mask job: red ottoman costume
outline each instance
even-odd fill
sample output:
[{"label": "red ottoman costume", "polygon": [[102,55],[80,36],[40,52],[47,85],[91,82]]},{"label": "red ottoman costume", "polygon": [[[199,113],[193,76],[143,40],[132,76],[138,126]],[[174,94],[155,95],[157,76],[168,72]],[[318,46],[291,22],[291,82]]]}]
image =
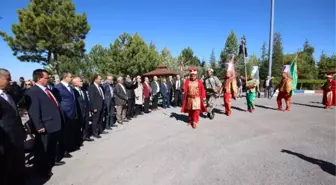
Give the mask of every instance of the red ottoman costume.
[{"label": "red ottoman costume", "polygon": [[196,78],[197,72],[197,68],[191,68],[189,69],[190,73],[190,78],[185,81],[184,86],[184,99],[182,107],[181,112],[188,113],[188,117],[189,125],[190,125],[194,128],[196,128],[199,120],[200,113],[204,112],[208,112],[205,106],[206,98],[205,90],[203,84],[201,80]]}]

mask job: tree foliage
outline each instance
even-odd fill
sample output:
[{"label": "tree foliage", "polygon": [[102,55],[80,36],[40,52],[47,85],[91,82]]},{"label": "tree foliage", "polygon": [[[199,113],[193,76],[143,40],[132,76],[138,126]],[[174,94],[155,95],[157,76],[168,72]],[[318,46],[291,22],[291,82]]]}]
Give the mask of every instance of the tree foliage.
[{"label": "tree foliage", "polygon": [[62,56],[70,57],[71,58],[75,56],[82,56],[84,52],[85,44],[84,40],[90,28],[89,23],[88,25],[86,14],[76,14],[74,5],[72,0],[55,0],[51,1],[47,0],[31,0],[27,7],[18,11],[18,23],[12,25],[12,31],[15,36],[10,36],[3,32],[0,33],[1,35],[11,48],[15,56],[22,62],[33,62],[40,63],[48,67],[56,74],[60,74],[60,64],[63,63]]},{"label": "tree foliage", "polygon": [[220,65],[223,66],[227,61],[230,54],[234,54],[236,57],[238,53],[238,40],[236,35],[234,31],[232,30],[228,36],[225,42],[225,46],[220,55]]},{"label": "tree foliage", "polygon": [[217,63],[215,53],[213,49],[210,56],[210,66],[213,70],[214,69],[217,67]]},{"label": "tree foliage", "polygon": [[274,35],[274,39],[273,43],[274,43],[273,47],[272,64],[272,76],[279,76],[281,75],[284,63],[284,58],[282,42],[281,34],[279,33],[275,33]]},{"label": "tree foliage", "polygon": [[195,56],[193,51],[190,47],[186,47],[188,48],[183,49],[180,54],[178,58],[179,61],[182,61],[185,66],[196,66],[200,65],[201,62],[199,60],[197,56]]}]

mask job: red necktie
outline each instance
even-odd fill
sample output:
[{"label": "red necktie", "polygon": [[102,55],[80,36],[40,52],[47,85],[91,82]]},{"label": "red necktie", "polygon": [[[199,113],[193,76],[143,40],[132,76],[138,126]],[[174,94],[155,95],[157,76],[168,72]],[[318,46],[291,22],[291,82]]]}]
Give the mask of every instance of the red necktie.
[{"label": "red necktie", "polygon": [[48,96],[57,107],[58,107],[58,104],[54,97],[52,96],[48,88],[45,89],[45,90]]}]

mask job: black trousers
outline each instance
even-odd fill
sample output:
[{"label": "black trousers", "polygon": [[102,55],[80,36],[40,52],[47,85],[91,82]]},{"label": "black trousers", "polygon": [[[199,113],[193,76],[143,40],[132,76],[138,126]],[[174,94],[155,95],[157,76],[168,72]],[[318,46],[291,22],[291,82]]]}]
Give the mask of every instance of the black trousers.
[{"label": "black trousers", "polygon": [[134,115],[134,110],[135,112],[134,108],[135,104],[135,99],[133,98],[131,98],[127,100],[127,109],[126,118],[129,119],[133,117]]},{"label": "black trousers", "polygon": [[90,128],[89,123],[89,115],[86,115],[82,118],[81,123],[81,137],[83,140],[90,137],[90,133],[89,128]]},{"label": "black trousers", "polygon": [[106,107],[105,120],[105,124],[106,124],[105,128],[112,127],[115,121],[114,120],[115,110],[114,103],[112,100],[111,102],[107,102]]},{"label": "black trousers", "polygon": [[142,105],[136,104],[135,107],[135,115],[140,115],[142,112]]},{"label": "black trousers", "polygon": [[56,131],[58,132],[50,133],[36,134],[35,141],[35,157],[34,155],[36,169],[41,173],[49,173],[54,165],[56,157],[56,146],[59,140],[61,131]]},{"label": "black trousers", "polygon": [[92,118],[92,132],[94,136],[99,136],[100,134],[103,130],[103,120],[104,110],[102,109],[103,110],[99,110],[95,113],[93,113]]},{"label": "black trousers", "polygon": [[158,107],[158,94],[154,95],[153,94],[152,101],[152,110],[155,109],[159,108]]},{"label": "black trousers", "polygon": [[149,108],[150,98],[145,98],[144,101],[144,112],[147,113],[149,112]]},{"label": "black trousers", "polygon": [[12,143],[6,139],[5,143],[1,146],[5,148],[0,153],[0,184],[9,185],[22,185],[24,184],[25,176],[25,156],[23,142],[22,140],[22,146],[17,146]]},{"label": "black trousers", "polygon": [[176,90],[174,96],[174,105],[177,106],[181,106],[182,104],[182,92],[180,90]]},{"label": "black trousers", "polygon": [[63,145],[65,152],[71,152],[77,149],[76,141],[76,137],[79,137],[79,133],[78,135],[79,130],[77,129],[80,129],[78,119],[73,118],[75,119],[66,118],[65,120],[64,127],[61,138],[60,142],[62,147]]}]

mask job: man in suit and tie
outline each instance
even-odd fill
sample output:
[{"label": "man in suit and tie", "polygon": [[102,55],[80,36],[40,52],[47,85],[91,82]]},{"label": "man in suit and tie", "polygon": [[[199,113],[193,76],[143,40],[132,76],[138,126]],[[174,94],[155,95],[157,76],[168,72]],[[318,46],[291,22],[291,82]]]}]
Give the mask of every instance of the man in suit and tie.
[{"label": "man in suit and tie", "polygon": [[175,79],[173,87],[175,92],[174,93],[174,106],[179,106],[179,108],[182,104],[183,95],[182,97],[183,91],[183,81],[180,77],[180,75],[176,75],[176,81]]},{"label": "man in suit and tie", "polygon": [[89,125],[89,103],[87,93],[85,89],[83,87],[83,83],[80,77],[75,77],[74,79],[73,77],[72,84],[73,84],[75,89],[74,93],[77,101],[77,109],[79,120],[80,125],[79,136],[82,140],[83,141],[92,141],[94,140],[90,138]]},{"label": "man in suit and tie", "polygon": [[11,79],[11,76],[8,70],[0,68],[0,159],[0,184],[15,184],[19,185],[24,183],[24,174],[25,164],[24,145],[25,135],[22,123],[15,103],[9,91],[8,92]]},{"label": "man in suit and tie", "polygon": [[125,120],[127,107],[126,106],[128,98],[127,94],[126,89],[123,84],[123,79],[122,77],[118,77],[117,80],[118,83],[116,84],[115,89],[115,96],[116,114],[117,121],[119,124],[123,124],[123,122],[128,122],[128,120]]},{"label": "man in suit and tie", "polygon": [[59,83],[55,85],[54,90],[59,101],[61,110],[63,111],[63,114],[65,118],[63,134],[63,143],[61,140],[60,146],[63,147],[64,151],[64,157],[68,157],[68,158],[72,157],[69,153],[76,150],[80,147],[76,141],[75,135],[76,131],[79,127],[78,125],[77,110],[76,102],[74,93],[74,89],[71,87],[72,75],[70,72],[64,72],[62,77],[62,81]]},{"label": "man in suit and tie", "polygon": [[157,76],[154,76],[153,79],[152,83],[151,81],[151,85],[152,93],[151,91],[152,101],[152,110],[158,110],[158,105],[157,107],[158,100],[160,89],[159,83],[156,81],[158,80]]},{"label": "man in suit and tie", "polygon": [[167,83],[169,94],[169,107],[172,103],[172,102],[174,94],[174,81],[172,76],[169,76],[168,79]]},{"label": "man in suit and tie", "polygon": [[107,76],[107,78],[106,82],[102,85],[104,90],[105,99],[106,115],[105,113],[106,120],[105,118],[106,123],[106,127],[105,125],[106,130],[112,130],[112,128],[114,124],[114,111],[115,113],[114,106],[114,98],[113,81],[113,77],[111,76]]},{"label": "man in suit and tie", "polygon": [[33,79],[36,85],[28,90],[26,94],[26,99],[28,106],[28,112],[30,120],[34,127],[35,133],[35,166],[38,172],[42,175],[48,177],[52,176],[51,170],[55,163],[56,153],[56,145],[59,140],[59,135],[61,130],[63,118],[62,117],[62,113],[59,107],[60,105],[55,96],[47,87],[49,78],[48,72],[42,69],[38,69],[33,72]]},{"label": "man in suit and tie", "polygon": [[170,107],[169,102],[170,102],[169,97],[169,90],[165,77],[164,79],[163,77],[162,82],[160,86],[160,91],[162,95],[163,99],[162,105],[164,109],[165,107],[165,110],[168,106],[168,108]]},{"label": "man in suit and tie", "polygon": [[93,78],[92,83],[89,88],[90,109],[90,110],[92,114],[92,121],[93,137],[97,138],[97,139],[101,138],[100,134],[105,134],[108,132],[103,131],[103,125],[104,105],[104,101],[105,99],[103,90],[101,87],[102,76],[96,74]]}]

